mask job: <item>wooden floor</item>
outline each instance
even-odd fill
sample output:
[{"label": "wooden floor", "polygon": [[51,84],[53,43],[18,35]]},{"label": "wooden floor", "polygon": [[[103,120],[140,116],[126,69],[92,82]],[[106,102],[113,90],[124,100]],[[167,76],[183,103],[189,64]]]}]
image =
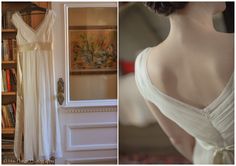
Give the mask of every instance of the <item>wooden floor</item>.
[{"label": "wooden floor", "polygon": [[119,152],[128,154],[126,153],[140,152],[144,152],[147,154],[161,154],[165,155],[166,154],[177,155],[179,154],[172,145],[167,137],[158,124],[153,124],[146,127],[125,126],[120,124],[119,127]]},{"label": "wooden floor", "polygon": [[122,164],[190,164],[190,162],[183,157],[172,145],[167,137],[158,124],[153,124],[145,127],[141,127],[129,126],[119,125],[119,163]]}]

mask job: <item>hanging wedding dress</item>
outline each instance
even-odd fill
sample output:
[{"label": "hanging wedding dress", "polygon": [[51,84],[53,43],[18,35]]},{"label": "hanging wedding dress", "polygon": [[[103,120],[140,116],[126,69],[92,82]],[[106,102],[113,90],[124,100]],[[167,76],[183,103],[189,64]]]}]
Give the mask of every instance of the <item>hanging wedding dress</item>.
[{"label": "hanging wedding dress", "polygon": [[[14,152],[17,159],[23,158],[25,160],[48,160],[53,156],[57,158],[62,156],[61,144],[61,140],[56,101],[56,97],[54,83],[54,73],[52,45],[52,31],[55,15],[52,10],[48,10],[41,24],[35,29],[26,24],[18,12],[14,13],[11,20],[17,29],[17,35],[16,37],[18,46],[17,65],[17,107],[16,118],[15,135]],[[22,142],[24,142],[24,146],[22,146]]]}]

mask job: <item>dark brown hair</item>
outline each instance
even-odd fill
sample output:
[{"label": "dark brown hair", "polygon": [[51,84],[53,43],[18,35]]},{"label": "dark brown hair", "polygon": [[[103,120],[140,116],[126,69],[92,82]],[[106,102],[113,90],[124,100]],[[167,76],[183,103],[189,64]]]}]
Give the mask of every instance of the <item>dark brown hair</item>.
[{"label": "dark brown hair", "polygon": [[189,2],[145,2],[145,5],[150,8],[150,9],[156,13],[158,13],[163,14],[167,16],[171,14],[177,10],[184,8],[187,4]]}]

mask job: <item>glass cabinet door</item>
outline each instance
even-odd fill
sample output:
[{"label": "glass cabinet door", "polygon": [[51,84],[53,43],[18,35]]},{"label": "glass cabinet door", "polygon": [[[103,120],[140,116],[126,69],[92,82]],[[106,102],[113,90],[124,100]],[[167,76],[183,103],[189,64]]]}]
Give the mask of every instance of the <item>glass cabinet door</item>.
[{"label": "glass cabinet door", "polygon": [[83,5],[68,5],[65,7],[66,15],[66,28],[67,62],[68,67],[66,71],[68,78],[68,94],[67,99],[71,102],[75,102],[79,101],[90,102],[94,101],[99,102],[116,101],[117,97],[117,9],[114,3],[98,4],[100,5],[93,4],[92,6],[87,3]]}]

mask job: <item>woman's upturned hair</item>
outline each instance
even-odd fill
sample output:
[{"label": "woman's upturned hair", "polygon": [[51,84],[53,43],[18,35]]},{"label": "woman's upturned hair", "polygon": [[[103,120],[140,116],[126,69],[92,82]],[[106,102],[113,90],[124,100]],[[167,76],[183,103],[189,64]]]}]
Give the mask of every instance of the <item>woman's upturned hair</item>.
[{"label": "woman's upturned hair", "polygon": [[145,5],[150,9],[156,13],[163,14],[167,16],[173,13],[177,10],[184,8],[187,4],[189,2],[145,2]]}]

